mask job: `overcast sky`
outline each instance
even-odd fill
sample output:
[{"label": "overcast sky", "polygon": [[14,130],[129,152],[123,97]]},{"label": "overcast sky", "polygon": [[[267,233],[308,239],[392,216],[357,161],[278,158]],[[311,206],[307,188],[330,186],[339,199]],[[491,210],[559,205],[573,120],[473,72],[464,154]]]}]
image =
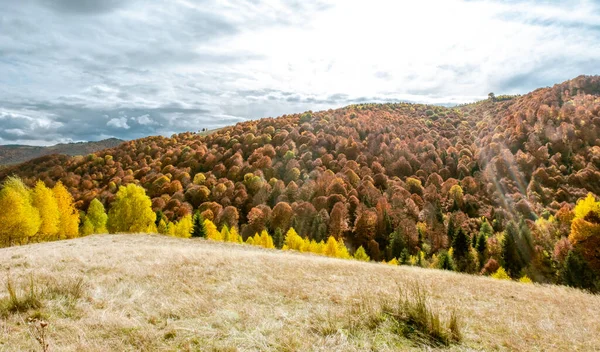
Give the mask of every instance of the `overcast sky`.
[{"label": "overcast sky", "polygon": [[586,74],[600,74],[600,6],[597,1],[487,1],[441,0],[400,1],[380,0],[359,1],[343,0],[219,0],[0,0],[0,144],[20,143],[41,145],[116,137],[125,139],[217,127],[250,119],[345,106],[357,102],[408,101],[435,103],[462,103],[484,98],[491,90],[497,94],[524,93]]}]

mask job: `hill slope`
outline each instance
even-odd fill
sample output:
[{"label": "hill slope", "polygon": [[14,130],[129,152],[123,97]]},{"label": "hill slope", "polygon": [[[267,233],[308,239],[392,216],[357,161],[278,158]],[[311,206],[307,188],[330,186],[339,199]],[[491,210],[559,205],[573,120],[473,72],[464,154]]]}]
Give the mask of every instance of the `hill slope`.
[{"label": "hill slope", "polygon": [[[81,210],[86,210],[91,199],[98,198],[109,209],[119,186],[131,183],[142,185],[152,200],[153,210],[174,221],[199,209],[218,226],[237,226],[245,239],[263,230],[273,233],[294,227],[301,236],[319,241],[331,236],[344,239],[351,252],[362,245],[375,261],[422,256],[426,267],[451,246],[458,228],[462,228],[474,244],[485,221],[493,226],[482,238],[483,252],[463,260],[458,270],[476,273],[489,261],[492,272],[503,261],[501,255],[502,232],[510,225],[519,251],[518,260],[510,261],[508,271],[515,278],[527,275],[537,282],[568,282],[560,272],[571,248],[581,254],[595,272],[600,275],[600,261],[593,251],[585,251],[585,244],[568,241],[575,202],[590,192],[600,196],[600,76],[581,77],[518,97],[501,97],[453,108],[404,103],[352,105],[341,109],[290,115],[240,123],[208,134],[184,133],[170,137],[151,137],[130,141],[85,157],[47,156],[0,171],[0,181],[11,173],[20,176],[30,185],[40,178],[50,187],[60,180],[69,188]],[[391,233],[396,233],[396,245],[393,249]]]},{"label": "hill slope", "polygon": [[114,236],[95,236],[72,240],[0,249],[0,266],[3,271],[10,268],[9,275],[0,275],[0,300],[6,300],[6,276],[27,286],[31,277],[46,292],[40,295],[43,307],[19,313],[10,313],[0,321],[0,351],[35,350],[38,344],[28,333],[27,317],[42,318],[50,323],[47,329],[51,349],[58,351],[139,351],[170,350],[267,351],[282,350],[295,351],[368,350],[391,351],[400,348],[421,349],[409,340],[399,337],[383,327],[350,329],[346,321],[360,312],[360,304],[377,302],[387,298],[396,299],[399,285],[412,285],[418,280],[430,294],[431,304],[445,316],[455,307],[463,320],[464,341],[460,344],[452,346],[450,350],[591,350],[600,346],[600,326],[596,323],[600,309],[600,297],[563,287],[530,285],[433,270],[342,260],[198,240],[176,239],[162,236],[118,235]]},{"label": "hill slope", "polygon": [[0,145],[0,165],[9,165],[22,163],[42,156],[54,154],[61,154],[73,156],[80,155],[85,155],[96,152],[101,150],[115,147],[124,142],[123,140],[113,138],[94,142],[84,142],[63,144],[59,144],[52,146],[45,147],[21,145]]}]

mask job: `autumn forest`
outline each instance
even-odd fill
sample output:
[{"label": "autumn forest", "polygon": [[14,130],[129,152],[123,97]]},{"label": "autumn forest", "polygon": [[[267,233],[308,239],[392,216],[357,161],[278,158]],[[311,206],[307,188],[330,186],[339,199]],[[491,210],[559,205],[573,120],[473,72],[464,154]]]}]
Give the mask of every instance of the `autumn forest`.
[{"label": "autumn forest", "polygon": [[353,105],[335,110],[304,113],[244,122],[209,133],[186,132],[168,137],[156,136],[125,142],[119,146],[84,156],[50,155],[0,170],[0,243],[5,246],[76,237],[94,233],[155,232],[178,237],[193,236],[356,259],[450,270],[507,279],[568,285],[598,292],[600,285],[600,76],[581,76],[569,81],[520,96],[490,95],[487,100],[461,106],[447,107],[406,103]]}]

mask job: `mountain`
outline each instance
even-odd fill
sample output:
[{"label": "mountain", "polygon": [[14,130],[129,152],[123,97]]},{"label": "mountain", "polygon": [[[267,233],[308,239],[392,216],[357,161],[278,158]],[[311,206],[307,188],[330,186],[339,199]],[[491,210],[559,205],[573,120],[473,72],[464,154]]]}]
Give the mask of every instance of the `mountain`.
[{"label": "mountain", "polygon": [[61,144],[46,147],[21,145],[0,145],[0,165],[9,165],[22,163],[43,156],[53,154],[63,154],[72,156],[81,155],[85,155],[96,152],[100,150],[115,147],[124,142],[123,140],[112,138],[94,142],[84,142]]},{"label": "mountain", "polygon": [[[454,351],[530,350],[541,351],[592,351],[600,345],[600,328],[596,321],[600,311],[600,296],[564,287],[526,284],[435,270],[345,260],[201,240],[178,239],[165,236],[107,235],[0,249],[0,266],[12,269],[0,277],[4,288],[8,278],[16,292],[16,302],[27,302],[31,283],[38,291],[29,302],[39,307],[27,309],[24,303],[20,305],[22,311],[11,311],[8,296],[0,292],[0,312],[4,333],[0,343],[0,349],[10,351],[41,351],[37,341],[39,320],[47,322],[45,332],[50,351],[395,351],[449,350]],[[406,293],[419,286],[432,312],[439,315],[444,327],[452,311],[458,316],[462,340],[449,346],[423,346],[429,342],[427,335],[411,334],[395,322],[402,320],[381,307],[384,302],[397,303],[400,288]]]},{"label": "mountain", "polygon": [[[85,156],[50,155],[1,170],[0,179],[12,174],[20,176],[30,185],[40,178],[51,186],[60,179],[73,194],[79,208],[85,210],[92,199],[97,198],[109,207],[119,186],[131,183],[141,184],[152,199],[153,208],[173,221],[198,209],[220,227],[224,223],[238,225],[244,238],[266,229],[272,233],[294,227],[301,236],[319,241],[331,236],[344,239],[351,251],[363,246],[371,258],[377,261],[399,258],[403,262],[436,267],[452,246],[457,271],[491,273],[502,263],[514,279],[526,275],[538,282],[570,283],[567,263],[579,263],[579,257],[567,258],[571,250],[579,248],[586,264],[578,268],[600,274],[600,261],[593,252],[585,251],[585,243],[569,240],[574,204],[589,193],[600,196],[600,76],[581,76],[572,80],[520,96],[491,96],[486,100],[452,108],[407,103],[354,105],[335,110],[302,113],[239,123],[208,134],[189,132],[167,137],[150,137],[126,142],[116,147]],[[504,248],[507,237],[514,246]],[[599,221],[589,217],[590,227]],[[577,286],[590,286],[591,279]]]}]

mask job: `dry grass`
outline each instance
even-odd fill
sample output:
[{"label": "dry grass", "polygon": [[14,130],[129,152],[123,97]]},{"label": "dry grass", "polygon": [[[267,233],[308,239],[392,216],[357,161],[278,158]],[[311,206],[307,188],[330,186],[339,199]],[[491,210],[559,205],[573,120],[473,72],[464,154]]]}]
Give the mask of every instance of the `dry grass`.
[{"label": "dry grass", "polygon": [[[0,301],[6,303],[10,298],[6,289],[9,267],[11,284],[18,297],[25,297],[32,279],[34,283],[34,295],[40,304],[13,311],[7,310],[0,319],[0,351],[39,351],[41,347],[32,334],[30,321],[47,321],[47,341],[52,351],[363,351],[383,351],[436,349],[461,350],[581,350],[596,350],[600,344],[600,297],[569,288],[523,284],[433,270],[350,261],[268,250],[239,245],[141,235],[120,235],[116,236],[96,236],[66,241],[0,249]],[[451,326],[453,310],[457,311],[462,327],[462,342],[447,346],[425,346],[398,331],[395,319],[377,318],[381,312],[393,317],[382,302],[398,301],[398,287],[412,287],[416,279],[428,294],[428,307]]]}]

